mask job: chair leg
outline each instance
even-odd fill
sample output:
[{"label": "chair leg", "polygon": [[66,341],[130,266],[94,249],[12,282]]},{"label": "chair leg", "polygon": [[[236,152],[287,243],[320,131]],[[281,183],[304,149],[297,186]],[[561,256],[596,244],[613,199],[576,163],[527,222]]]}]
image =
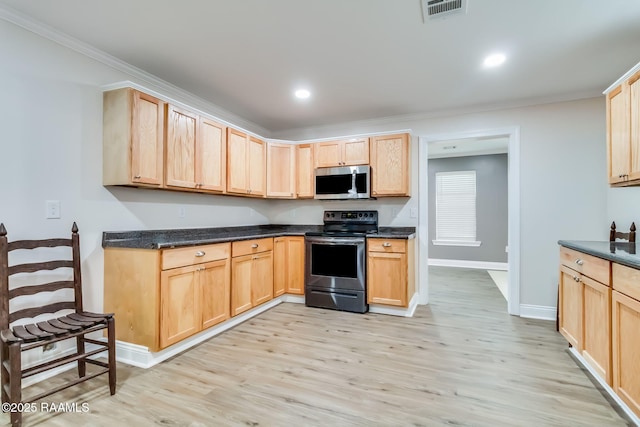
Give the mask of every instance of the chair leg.
[{"label": "chair leg", "polygon": [[114,396],[116,389],[116,358],[115,335],[115,319],[112,317],[107,320],[108,346],[108,360],[109,370],[108,374],[109,378],[109,382],[110,394]]},{"label": "chair leg", "polygon": [[[77,362],[78,374],[80,378],[84,377],[86,374],[86,364],[85,359],[79,359]],[[77,345],[77,353],[80,354],[84,354],[85,352],[85,345],[84,336],[82,335],[76,337]]]},{"label": "chair leg", "polygon": [[[1,384],[0,388],[1,398],[2,403],[9,403],[9,396],[6,388],[8,388],[10,383],[10,374],[9,369],[5,368],[4,364],[1,364],[0,368]],[[8,344],[0,343],[1,349],[1,358],[0,362],[9,361],[9,351]]]},{"label": "chair leg", "polygon": [[[21,343],[15,343],[8,345],[9,367],[9,402],[16,404],[21,403],[22,396],[21,393],[21,381],[22,377],[21,366]],[[11,425],[15,427],[22,425],[22,413],[17,411],[15,412],[11,412],[10,419],[11,417]]]}]

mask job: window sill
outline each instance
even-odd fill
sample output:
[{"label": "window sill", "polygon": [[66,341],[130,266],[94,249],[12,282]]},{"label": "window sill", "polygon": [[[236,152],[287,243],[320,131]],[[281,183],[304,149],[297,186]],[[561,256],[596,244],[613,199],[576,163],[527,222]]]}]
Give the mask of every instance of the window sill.
[{"label": "window sill", "polygon": [[432,240],[433,245],[438,246],[449,246],[472,247],[478,247],[481,245],[481,241],[461,241],[439,240]]}]

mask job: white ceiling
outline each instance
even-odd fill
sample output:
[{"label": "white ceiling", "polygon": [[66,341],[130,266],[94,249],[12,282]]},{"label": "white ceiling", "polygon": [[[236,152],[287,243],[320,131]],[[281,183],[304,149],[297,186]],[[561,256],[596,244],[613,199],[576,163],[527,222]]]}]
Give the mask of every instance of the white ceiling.
[{"label": "white ceiling", "polygon": [[[241,0],[109,0],[0,0],[5,7],[63,32],[146,71],[273,132],[351,121],[420,114],[431,115],[596,96],[640,60],[640,0],[468,0],[467,14],[423,22],[420,0]],[[500,69],[483,69],[483,57],[498,50],[507,54],[507,61]],[[293,98],[292,91],[303,84],[314,94],[304,103]]]}]

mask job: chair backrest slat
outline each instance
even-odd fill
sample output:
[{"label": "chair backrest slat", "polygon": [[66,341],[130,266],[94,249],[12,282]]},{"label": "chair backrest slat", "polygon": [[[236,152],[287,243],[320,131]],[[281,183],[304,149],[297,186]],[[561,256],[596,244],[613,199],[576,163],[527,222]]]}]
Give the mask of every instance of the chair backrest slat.
[{"label": "chair backrest slat", "polygon": [[58,282],[53,282],[36,285],[19,287],[20,288],[11,289],[9,292],[9,299],[20,296],[33,295],[42,292],[54,292],[59,290],[68,288],[73,289],[74,287],[74,281],[56,281]]},{"label": "chair backrest slat", "polygon": [[13,266],[9,267],[8,272],[9,276],[19,273],[31,273],[39,271],[48,270],[54,270],[60,268],[73,268],[74,264],[72,260],[54,260],[56,261],[51,261],[35,263],[23,264]]},{"label": "chair backrest slat", "polygon": [[54,239],[30,240],[25,240],[15,241],[8,243],[8,251],[11,251],[21,249],[32,249],[41,248],[48,247],[46,248],[61,247],[65,246],[72,247],[72,240],[67,238],[56,238]]},{"label": "chair backrest slat", "polygon": [[[71,238],[58,238],[35,240],[19,240],[8,243],[6,227],[0,223],[0,330],[8,329],[11,323],[19,319],[32,318],[42,314],[55,313],[62,310],[69,309],[78,312],[82,311],[82,299],[79,238],[77,225],[73,223]],[[59,247],[67,247],[71,249],[69,256],[64,259],[41,261],[46,255],[37,251],[32,254],[40,259],[35,262],[9,265],[9,252],[19,250],[29,250],[41,248],[56,248]],[[39,307],[30,307],[27,300],[15,308],[29,307],[10,312],[11,307],[9,301],[13,298],[34,295],[44,292],[52,292],[68,288],[74,289],[73,296],[69,296],[62,294],[52,297],[55,302]],[[27,273],[34,273],[45,270],[54,270],[60,268],[70,268],[72,272],[72,279],[57,281],[41,284],[37,284],[38,274],[31,276]],[[25,273],[24,276],[12,278],[15,282],[10,291],[10,284],[9,277],[19,273]],[[44,303],[51,300],[46,296]],[[26,255],[19,254],[20,260]],[[27,282],[32,279],[31,283]]]},{"label": "chair backrest slat", "polygon": [[55,313],[62,310],[68,309],[75,310],[75,303],[72,301],[67,301],[63,302],[59,302],[42,306],[30,308],[19,310],[15,312],[9,314],[9,324],[17,320],[24,318],[32,318],[42,314],[51,313]]}]

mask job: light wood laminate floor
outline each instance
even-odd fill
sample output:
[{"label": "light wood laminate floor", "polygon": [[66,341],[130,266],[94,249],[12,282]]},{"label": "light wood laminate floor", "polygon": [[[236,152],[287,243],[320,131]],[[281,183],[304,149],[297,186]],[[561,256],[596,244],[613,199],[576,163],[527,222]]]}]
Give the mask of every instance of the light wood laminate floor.
[{"label": "light wood laminate floor", "polygon": [[[523,319],[507,315],[504,301],[486,271],[430,267],[431,304],[419,307],[413,319],[374,314],[364,315],[309,308],[299,304],[284,303],[168,361],[147,370],[119,365],[117,395],[109,396],[106,380],[91,381],[48,398],[49,402],[89,403],[89,413],[37,413],[24,415],[26,426],[136,426],[157,425],[182,426],[413,426],[461,425],[478,426],[619,426],[627,425],[567,353],[567,344],[555,330],[554,322]],[[75,369],[61,375],[71,376]]]}]

